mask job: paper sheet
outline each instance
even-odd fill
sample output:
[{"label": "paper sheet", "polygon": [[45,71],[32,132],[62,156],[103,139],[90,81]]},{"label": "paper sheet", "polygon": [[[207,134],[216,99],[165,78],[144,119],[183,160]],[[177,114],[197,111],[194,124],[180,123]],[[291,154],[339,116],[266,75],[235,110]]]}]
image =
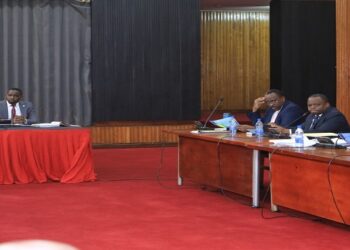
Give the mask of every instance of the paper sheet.
[{"label": "paper sheet", "polygon": [[[294,138],[290,138],[292,139],[276,139],[270,140],[268,141],[272,143],[276,146],[283,147],[299,147],[295,145],[295,141]],[[313,140],[308,139],[304,133],[304,146],[302,147],[309,147],[314,145],[318,142],[317,141],[316,139],[311,139]]]},{"label": "paper sheet", "polygon": [[326,133],[304,133],[305,136],[316,137],[337,137],[338,135],[339,134],[328,132],[324,132]]},{"label": "paper sheet", "polygon": [[194,130],[190,132],[196,134],[203,133],[226,133],[228,132],[226,128],[216,128],[213,130]]}]

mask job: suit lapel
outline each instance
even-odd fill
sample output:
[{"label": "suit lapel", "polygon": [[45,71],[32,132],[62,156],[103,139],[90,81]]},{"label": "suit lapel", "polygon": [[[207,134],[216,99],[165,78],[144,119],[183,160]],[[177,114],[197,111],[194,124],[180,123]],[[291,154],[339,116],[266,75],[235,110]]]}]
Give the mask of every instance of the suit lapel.
[{"label": "suit lapel", "polygon": [[19,106],[21,113],[22,116],[26,116],[26,104],[25,103],[20,101],[19,104]]},{"label": "suit lapel", "polygon": [[7,105],[6,101],[1,101],[0,104],[0,119],[8,119],[8,112]]},{"label": "suit lapel", "polygon": [[275,120],[276,125],[277,124],[280,124],[281,122],[281,120],[280,115],[282,111],[283,113],[283,109],[288,105],[286,100],[285,102],[281,108]]}]

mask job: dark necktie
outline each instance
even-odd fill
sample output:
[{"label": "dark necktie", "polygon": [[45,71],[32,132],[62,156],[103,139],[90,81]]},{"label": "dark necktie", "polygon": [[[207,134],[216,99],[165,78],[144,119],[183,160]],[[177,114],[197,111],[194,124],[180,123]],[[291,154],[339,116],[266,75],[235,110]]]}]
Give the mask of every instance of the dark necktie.
[{"label": "dark necktie", "polygon": [[12,105],[11,115],[11,119],[14,119],[16,115],[16,112],[15,105]]},{"label": "dark necktie", "polygon": [[312,118],[312,122],[310,126],[310,129],[314,129],[316,125],[319,118],[319,115],[314,115],[313,120]]}]

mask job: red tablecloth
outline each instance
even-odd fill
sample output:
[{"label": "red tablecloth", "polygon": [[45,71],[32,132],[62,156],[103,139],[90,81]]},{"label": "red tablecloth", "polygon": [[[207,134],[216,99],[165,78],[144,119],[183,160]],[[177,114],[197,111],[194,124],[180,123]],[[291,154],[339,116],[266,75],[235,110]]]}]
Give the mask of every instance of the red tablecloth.
[{"label": "red tablecloth", "polygon": [[82,128],[67,128],[63,129],[16,129],[0,130],[0,184],[27,183],[35,182],[42,183],[49,180],[58,181],[65,183],[74,183],[86,181],[91,181],[96,179],[93,166],[91,145],[90,130]]}]

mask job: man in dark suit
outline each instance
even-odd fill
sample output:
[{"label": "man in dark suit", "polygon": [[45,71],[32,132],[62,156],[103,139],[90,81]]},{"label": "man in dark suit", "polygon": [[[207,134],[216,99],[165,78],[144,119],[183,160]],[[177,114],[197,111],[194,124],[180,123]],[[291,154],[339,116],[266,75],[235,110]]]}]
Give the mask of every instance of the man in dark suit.
[{"label": "man in dark suit", "polygon": [[308,109],[310,113],[306,119],[302,127],[305,132],[333,132],[337,133],[342,132],[349,132],[350,128],[348,123],[344,115],[334,107],[330,106],[328,99],[325,95],[321,94],[312,94],[308,99],[307,106],[308,104]]},{"label": "man in dark suit", "polygon": [[11,120],[13,124],[31,124],[37,121],[36,113],[33,107],[31,102],[21,101],[22,95],[22,90],[18,88],[9,88],[4,100],[0,102],[0,120]]},{"label": "man in dark suit", "polygon": [[[348,123],[344,115],[334,107],[331,106],[326,96],[322,94],[314,94],[309,97],[307,102],[308,110],[310,113],[307,117],[305,121],[302,125],[303,130],[308,133],[319,132],[332,132],[336,133],[343,132],[350,132],[350,128]],[[274,126],[275,130],[281,133],[289,133],[291,130],[278,126]]]},{"label": "man in dark suit", "polygon": [[[255,99],[252,109],[252,112],[248,112],[248,116],[252,122],[254,126],[258,118],[261,118],[261,121],[265,124],[271,124],[271,123],[279,125],[283,127],[288,127],[293,126],[296,122],[300,122],[303,117],[303,111],[301,107],[294,103],[286,99],[286,98],[282,91],[275,89],[271,89],[266,92],[265,96]],[[245,131],[248,129],[254,127],[247,125],[242,125],[237,128],[241,131]]]}]

